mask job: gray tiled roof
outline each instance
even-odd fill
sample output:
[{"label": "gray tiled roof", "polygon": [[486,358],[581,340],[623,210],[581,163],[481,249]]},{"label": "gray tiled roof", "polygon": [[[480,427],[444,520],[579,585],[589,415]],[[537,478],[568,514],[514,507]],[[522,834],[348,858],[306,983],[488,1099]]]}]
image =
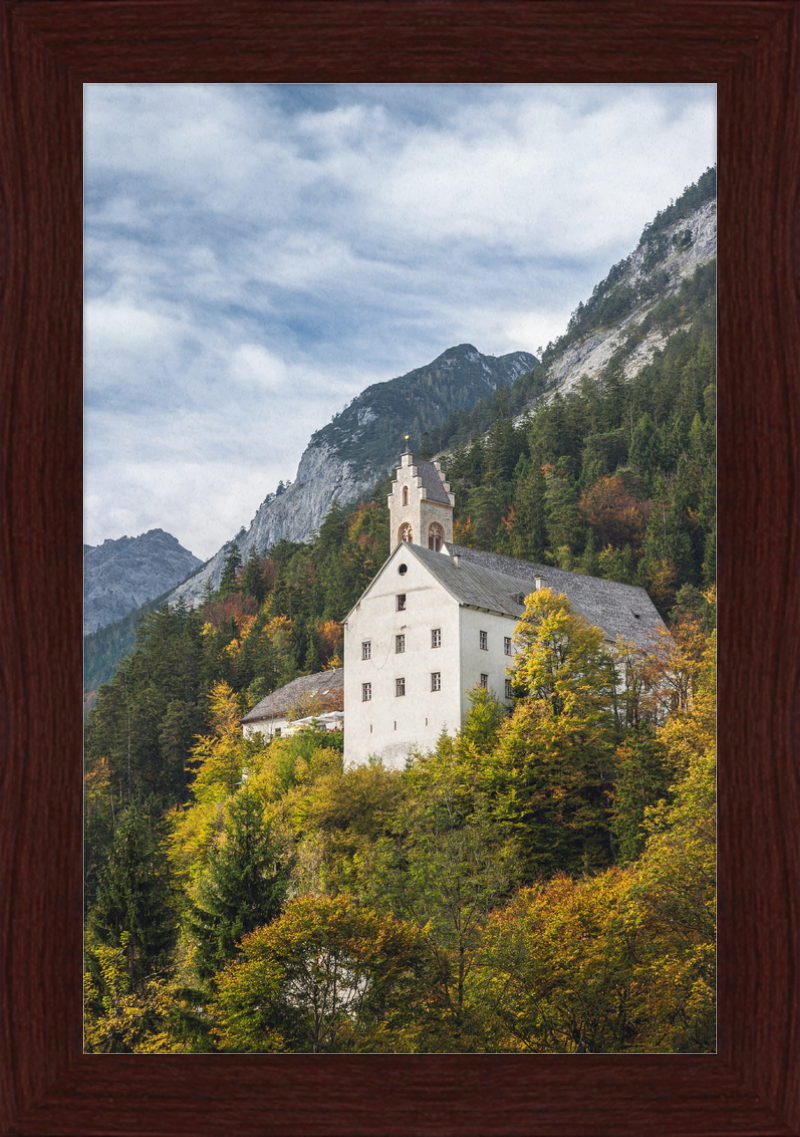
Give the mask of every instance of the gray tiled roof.
[{"label": "gray tiled roof", "polygon": [[461,604],[518,618],[524,609],[524,597],[535,588],[529,581],[476,564],[466,563],[463,559],[458,567],[450,556],[415,545],[405,545],[405,549],[414,553]]},{"label": "gray tiled roof", "polygon": [[338,668],[312,675],[299,677],[265,697],[245,716],[240,721],[244,723],[258,722],[266,719],[283,717],[288,709],[303,695],[322,695],[343,691],[344,669]]},{"label": "gray tiled roof", "polygon": [[543,586],[566,595],[571,605],[579,610],[591,624],[598,627],[614,642],[618,635],[642,648],[647,648],[649,639],[663,623],[646,591],[642,588],[575,573],[457,545],[447,545],[446,549],[460,557],[460,569],[476,569],[525,582],[529,593],[536,576],[541,576]]},{"label": "gray tiled roof", "polygon": [[422,485],[427,490],[427,499],[450,505],[450,498],[445,490],[441,477],[433,462],[417,459],[413,462],[417,470],[417,474],[421,477]]}]

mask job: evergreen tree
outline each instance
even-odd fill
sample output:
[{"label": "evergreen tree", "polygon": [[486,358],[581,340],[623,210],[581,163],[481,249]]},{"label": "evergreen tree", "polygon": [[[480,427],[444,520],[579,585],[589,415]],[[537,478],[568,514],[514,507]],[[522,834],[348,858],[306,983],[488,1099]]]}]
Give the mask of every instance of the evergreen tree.
[{"label": "evergreen tree", "polygon": [[254,545],[249,553],[242,578],[242,586],[245,593],[254,598],[259,606],[263,603],[267,592],[266,569],[268,563],[265,558],[259,555]]},{"label": "evergreen tree", "polygon": [[660,452],[659,433],[649,414],[645,413],[640,419],[634,431],[630,449],[630,463],[641,475],[646,489],[650,492],[653,482],[653,477],[660,464],[661,456]]},{"label": "evergreen tree", "polygon": [[155,971],[166,966],[177,937],[177,920],[172,879],[164,847],[168,825],[152,800],[144,807],[135,804],[128,808],[118,822],[111,855],[100,880],[96,903],[89,916],[89,930],[99,943],[117,948],[124,944],[128,977],[132,986],[139,984]]},{"label": "evergreen tree", "polygon": [[242,557],[238,545],[232,542],[229,547],[222,573],[219,592],[222,597],[228,596],[236,588],[236,583],[237,573],[242,564]]},{"label": "evergreen tree", "polygon": [[328,554],[340,550],[345,540],[347,533],[347,512],[336,497],[334,498],[320,528],[315,551],[319,559],[324,559]]},{"label": "evergreen tree", "polygon": [[260,803],[254,794],[244,789],[231,802],[224,830],[224,840],[211,850],[207,869],[199,883],[190,921],[193,934],[197,942],[196,965],[200,979],[208,979],[235,955],[238,941],[244,935],[267,923],[279,913],[286,897],[290,864],[281,861],[281,850],[264,820]]},{"label": "evergreen tree", "polygon": [[545,501],[547,513],[547,523],[551,544],[551,548],[554,553],[562,547],[574,553],[582,549],[585,538],[585,521],[579,506],[577,490],[570,476],[569,459],[561,458],[556,469],[549,468],[546,473]]},{"label": "evergreen tree", "polygon": [[522,534],[519,556],[540,563],[544,555],[547,537],[545,493],[547,489],[545,475],[540,467],[532,465],[522,475],[517,483],[518,487],[516,497],[518,504],[517,514]]}]

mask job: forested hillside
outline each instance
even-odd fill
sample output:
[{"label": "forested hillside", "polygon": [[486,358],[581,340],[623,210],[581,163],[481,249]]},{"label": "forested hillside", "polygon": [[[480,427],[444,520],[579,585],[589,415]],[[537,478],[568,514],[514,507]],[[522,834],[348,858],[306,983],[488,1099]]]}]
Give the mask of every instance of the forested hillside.
[{"label": "forested hillside", "polygon": [[[683,584],[701,588],[714,582],[716,537],[715,378],[715,261],[699,270],[674,296],[662,301],[652,318],[676,330],[660,353],[628,381],[612,359],[599,383],[584,381],[575,392],[541,400],[530,415],[514,420],[513,390],[496,393],[489,412],[491,424],[485,437],[474,430],[470,443],[456,443],[446,458],[447,475],[456,493],[455,542],[645,587],[664,617],[668,615]],[[646,335],[646,328],[637,328],[633,335]]]},{"label": "forested hillside", "polygon": [[621,643],[612,651],[549,589],[532,594],[518,630],[512,714],[481,690],[461,731],[393,772],[376,762],[344,770],[340,738],[314,730],[269,744],[243,740],[239,718],[265,695],[296,676],[341,664],[341,621],[388,554],[387,480],[359,505],[331,508],[314,542],[253,550],[245,563],[231,545],[220,586],[192,610],[181,604],[145,614],[138,626],[135,649],[101,692],[86,727],[86,1043],[91,1051],[710,1051],[714,1048],[715,426],[715,264],[708,264],[646,316],[674,332],[646,366],[627,376],[628,344],[596,380],[542,399],[520,416],[530,394],[548,387],[547,368],[537,368],[452,427],[444,463],[456,496],[456,542],[646,587],[671,629],[641,658]]},{"label": "forested hillside", "polygon": [[[175,764],[150,795],[142,766],[125,770],[125,737],[112,764],[98,748],[87,772],[88,870],[86,1044],[93,1052],[330,1051],[708,1052],[714,1050],[714,770],[715,701],[714,598],[710,589],[645,658],[603,648],[602,635],[571,613],[564,600],[544,588],[530,597],[519,631],[512,715],[488,691],[474,690],[472,710],[460,732],[395,772],[376,762],[344,770],[340,737],[313,730],[268,744],[243,740],[239,720],[243,703],[226,679],[207,680],[205,729],[189,748],[190,786]],[[190,658],[191,628],[185,630],[172,666]],[[177,699],[169,702],[160,741],[169,741]],[[230,660],[241,660],[242,641],[232,638]],[[621,674],[628,680],[623,698],[615,690]],[[286,619],[267,638],[273,648]],[[178,673],[172,695],[190,678]],[[154,625],[148,639],[165,646]],[[169,796],[185,803],[164,809]]]}]

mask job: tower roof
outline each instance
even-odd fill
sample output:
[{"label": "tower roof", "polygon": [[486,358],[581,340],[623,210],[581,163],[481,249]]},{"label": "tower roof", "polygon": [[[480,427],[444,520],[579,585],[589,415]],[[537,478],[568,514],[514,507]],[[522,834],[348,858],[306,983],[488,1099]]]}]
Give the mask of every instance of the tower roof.
[{"label": "tower roof", "polygon": [[450,499],[445,489],[439,470],[433,462],[416,458],[413,463],[427,493],[427,499],[439,502],[450,506]]}]

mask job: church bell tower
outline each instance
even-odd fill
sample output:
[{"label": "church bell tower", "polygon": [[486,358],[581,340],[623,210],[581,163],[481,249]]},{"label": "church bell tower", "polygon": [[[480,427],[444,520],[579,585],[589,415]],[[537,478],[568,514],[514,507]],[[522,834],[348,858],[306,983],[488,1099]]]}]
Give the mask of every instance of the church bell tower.
[{"label": "church bell tower", "polygon": [[402,454],[388,499],[390,515],[390,552],[404,540],[439,552],[444,542],[453,543],[453,513],[455,498],[438,461],[415,460],[411,451]]}]

